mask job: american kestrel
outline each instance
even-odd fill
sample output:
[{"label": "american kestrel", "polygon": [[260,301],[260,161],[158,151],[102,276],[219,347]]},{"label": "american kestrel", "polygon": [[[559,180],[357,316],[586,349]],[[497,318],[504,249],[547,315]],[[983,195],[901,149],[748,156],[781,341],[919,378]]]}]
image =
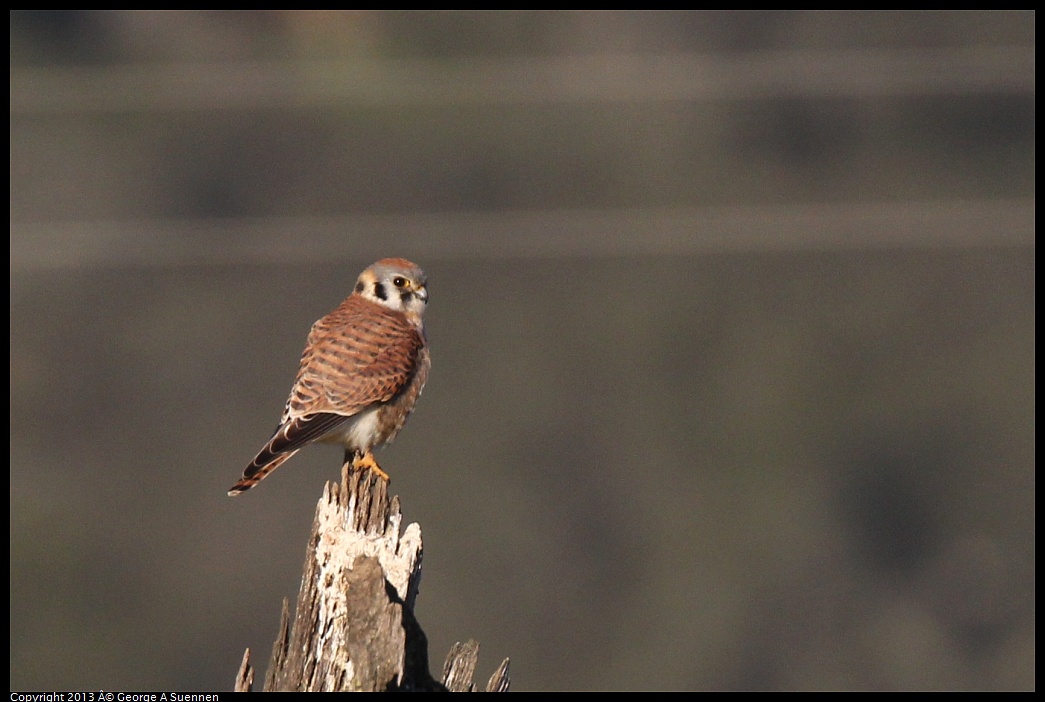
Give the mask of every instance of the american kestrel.
[{"label": "american kestrel", "polygon": [[424,387],[431,365],[422,318],[428,298],[426,274],[415,264],[402,258],[385,258],[362,271],[352,293],[340,306],[312,326],[298,371],[277,430],[246,469],[242,477],[227,493],[233,497],[254,486],[305,446],[316,441],[340,444],[345,447],[345,462],[351,460],[355,469],[369,468],[388,481],[373,457],[372,449],[392,440],[404,425]]}]

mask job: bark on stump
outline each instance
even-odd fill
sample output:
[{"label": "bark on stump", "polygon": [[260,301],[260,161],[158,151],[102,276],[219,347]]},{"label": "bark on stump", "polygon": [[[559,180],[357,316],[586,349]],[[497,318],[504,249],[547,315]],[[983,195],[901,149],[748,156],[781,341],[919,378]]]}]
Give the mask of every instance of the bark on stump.
[{"label": "bark on stump", "polygon": [[[412,523],[400,534],[402,517],[398,497],[388,497],[386,482],[367,471],[352,471],[347,463],[342,469],[342,484],[328,483],[319,502],[305,560],[304,571],[292,627],[288,600],[284,600],[280,627],[264,683],[264,691],[365,691],[432,690],[469,691],[477,689],[472,680],[480,647],[476,642],[458,643],[449,651],[440,680],[432,677],[429,671],[427,640],[413,613],[421,570],[422,543],[420,527]],[[235,681],[235,691],[251,691],[254,674],[247,649]],[[492,675],[484,689],[488,691],[507,691],[509,683],[507,658]]]}]

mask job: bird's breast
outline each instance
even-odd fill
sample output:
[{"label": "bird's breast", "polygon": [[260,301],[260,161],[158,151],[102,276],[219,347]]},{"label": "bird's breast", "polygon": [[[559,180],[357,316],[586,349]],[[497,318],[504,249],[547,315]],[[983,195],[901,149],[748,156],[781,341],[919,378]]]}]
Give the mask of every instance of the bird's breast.
[{"label": "bird's breast", "polygon": [[349,449],[363,452],[383,442],[380,417],[381,407],[374,407],[363,411],[344,422],[329,432],[319,440],[323,442],[339,444]]}]

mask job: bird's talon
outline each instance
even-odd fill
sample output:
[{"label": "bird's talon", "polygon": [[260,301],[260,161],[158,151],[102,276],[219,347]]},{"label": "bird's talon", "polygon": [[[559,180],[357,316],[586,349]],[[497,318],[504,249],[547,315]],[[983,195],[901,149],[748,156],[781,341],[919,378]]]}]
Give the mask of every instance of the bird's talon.
[{"label": "bird's talon", "polygon": [[369,470],[387,483],[390,483],[390,476],[382,470],[376,461],[371,451],[367,451],[363,456],[357,456],[353,461],[353,469],[358,470]]}]

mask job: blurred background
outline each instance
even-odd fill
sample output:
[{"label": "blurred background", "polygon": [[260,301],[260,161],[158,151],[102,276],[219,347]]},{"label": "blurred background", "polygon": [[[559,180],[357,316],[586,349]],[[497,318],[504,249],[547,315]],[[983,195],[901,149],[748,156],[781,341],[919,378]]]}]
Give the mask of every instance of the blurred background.
[{"label": "blurred background", "polygon": [[409,521],[421,523],[426,544],[418,611],[436,673],[453,642],[473,637],[481,643],[479,680],[510,656],[513,689],[1034,689],[1035,64],[1033,12],[759,12],[11,11],[11,396],[11,689],[228,690],[246,646],[264,674],[284,597],[295,598],[316,501],[341,464],[337,448],[310,448],[238,500],[224,494],[276,425],[311,323],[341,302],[365,266],[384,255],[409,257],[430,274],[428,326],[434,366],[424,397],[398,441],[378,454]]}]

